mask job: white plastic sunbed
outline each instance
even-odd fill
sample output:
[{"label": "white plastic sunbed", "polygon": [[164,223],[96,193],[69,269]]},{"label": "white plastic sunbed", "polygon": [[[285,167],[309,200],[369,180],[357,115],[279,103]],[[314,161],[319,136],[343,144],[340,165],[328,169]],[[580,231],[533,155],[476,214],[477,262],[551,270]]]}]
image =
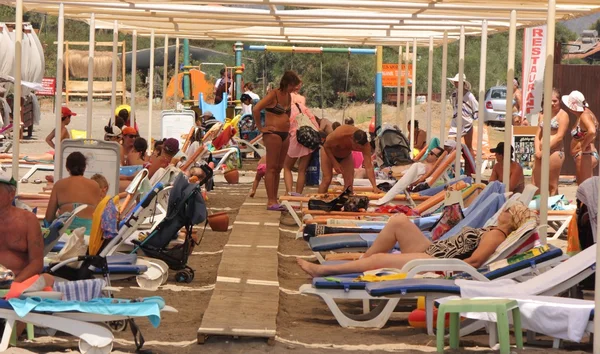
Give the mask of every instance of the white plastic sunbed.
[{"label": "white plastic sunbed", "polygon": [[[364,291],[365,284],[355,284],[348,287],[331,282],[327,286],[328,278],[315,278],[312,284],[302,285],[299,290],[303,294],[320,296],[326,303],[342,327],[373,327],[380,328],[386,323],[400,299],[389,299],[387,303],[370,312],[368,310],[368,300],[376,299]],[[487,277],[483,275],[476,269],[459,259],[425,259],[409,261],[398,273],[406,273],[406,278],[412,278],[419,273],[435,271],[450,271],[465,272],[475,279],[482,281],[490,281]],[[530,237],[535,230],[535,222],[531,221],[522,225],[519,229],[515,231],[499,246],[497,251],[489,258],[485,265],[507,258],[517,247]],[[558,256],[550,259],[542,258],[542,264],[531,263],[531,267],[521,265],[518,270],[509,274],[499,273],[491,273],[492,278],[516,277],[532,272],[532,268],[539,269],[544,269],[557,262]],[[363,307],[365,314],[358,317],[346,314],[340,309],[335,300],[344,300],[351,299],[363,300]],[[426,305],[427,317],[431,319],[428,323],[428,333],[433,334],[433,300],[438,297],[426,298]],[[341,278],[335,276],[331,278]],[[381,283],[390,283],[386,281]]]}]

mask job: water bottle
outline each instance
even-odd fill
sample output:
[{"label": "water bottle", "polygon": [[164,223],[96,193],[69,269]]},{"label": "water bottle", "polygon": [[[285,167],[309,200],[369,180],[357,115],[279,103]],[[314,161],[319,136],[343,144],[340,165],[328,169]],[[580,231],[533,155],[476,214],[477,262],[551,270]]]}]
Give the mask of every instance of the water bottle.
[{"label": "water bottle", "polygon": [[320,169],[319,150],[321,149],[316,149],[311,155],[310,161],[306,171],[306,186],[318,186],[320,182]]}]

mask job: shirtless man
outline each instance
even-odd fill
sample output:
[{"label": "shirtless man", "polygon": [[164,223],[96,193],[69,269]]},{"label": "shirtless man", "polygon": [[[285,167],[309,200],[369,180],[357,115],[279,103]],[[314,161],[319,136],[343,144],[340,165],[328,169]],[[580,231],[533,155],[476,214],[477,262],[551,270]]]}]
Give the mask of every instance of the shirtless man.
[{"label": "shirtless man", "polygon": [[43,268],[43,254],[44,244],[39,222],[35,214],[30,212],[13,206],[12,202],[15,197],[16,191],[16,182],[5,169],[0,170],[0,224],[4,226],[2,232],[0,232],[0,263],[4,266],[12,271],[15,275],[14,281],[21,282],[35,275],[40,274]]},{"label": "shirtless man", "polygon": [[371,149],[365,132],[351,125],[343,125],[328,135],[323,146],[324,153],[321,157],[321,162],[323,177],[322,181],[319,187],[319,193],[326,193],[331,182],[334,170],[338,173],[342,173],[344,181],[344,188],[352,187],[354,176],[354,163],[352,151],[358,151],[363,153],[364,159],[364,165],[368,179],[371,183],[375,193],[380,192],[376,184],[374,170],[371,158]]}]

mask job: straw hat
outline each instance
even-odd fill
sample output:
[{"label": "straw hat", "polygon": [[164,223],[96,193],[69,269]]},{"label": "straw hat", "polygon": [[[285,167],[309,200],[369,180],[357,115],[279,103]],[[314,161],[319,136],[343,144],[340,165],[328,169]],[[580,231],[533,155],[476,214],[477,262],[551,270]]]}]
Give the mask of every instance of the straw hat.
[{"label": "straw hat", "polygon": [[562,101],[565,106],[571,110],[575,112],[581,112],[585,111],[585,108],[589,106],[585,99],[584,95],[578,91],[573,91],[568,95],[562,96]]},{"label": "straw hat", "polygon": [[[464,88],[467,90],[471,90],[471,85],[469,81],[467,81],[466,75],[463,74],[463,78]],[[446,78],[450,81],[453,82],[459,82],[460,78],[459,74],[457,73],[454,77],[450,78]]]}]

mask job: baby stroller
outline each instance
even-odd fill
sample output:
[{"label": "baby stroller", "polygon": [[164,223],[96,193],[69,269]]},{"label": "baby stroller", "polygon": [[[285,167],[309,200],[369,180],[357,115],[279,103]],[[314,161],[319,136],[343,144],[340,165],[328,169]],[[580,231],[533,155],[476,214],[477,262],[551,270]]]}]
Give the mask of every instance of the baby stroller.
[{"label": "baby stroller", "polygon": [[241,117],[240,121],[238,125],[240,138],[247,141],[250,141],[257,137],[260,133],[257,128],[253,117],[251,114],[247,114]]},{"label": "baby stroller", "polygon": [[382,166],[393,166],[411,164],[412,162],[410,151],[410,145],[407,139],[401,131],[392,127],[384,126],[383,130],[377,138],[376,151],[378,159],[382,161]]},{"label": "baby stroller", "polygon": [[[194,245],[199,244],[200,240],[195,241],[192,236],[192,227],[206,220],[207,216],[206,206],[200,190],[201,186],[212,177],[213,171],[206,165],[201,165],[206,177],[199,183],[190,183],[184,174],[180,174],[176,179],[170,192],[166,218],[142,241],[132,241],[136,246],[132,253],[142,250],[147,256],[164,261],[171,269],[177,271],[175,281],[190,283],[194,277],[194,270],[187,265],[188,258]],[[169,248],[169,243],[177,238],[181,228],[185,228],[185,239],[183,243]]]}]

